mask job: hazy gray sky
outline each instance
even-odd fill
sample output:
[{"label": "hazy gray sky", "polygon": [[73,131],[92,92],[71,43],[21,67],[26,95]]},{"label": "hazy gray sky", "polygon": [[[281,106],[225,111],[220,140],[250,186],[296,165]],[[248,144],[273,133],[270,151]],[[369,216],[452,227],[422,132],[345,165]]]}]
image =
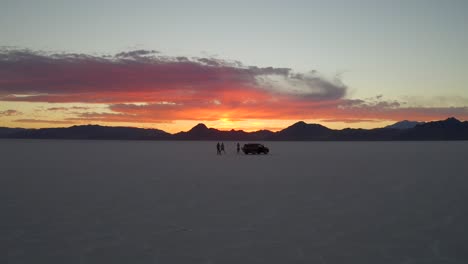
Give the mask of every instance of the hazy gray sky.
[{"label": "hazy gray sky", "polygon": [[468,62],[468,35],[465,30],[468,23],[468,1],[459,0],[451,1],[413,0],[407,1],[229,1],[158,1],[151,0],[129,1],[97,1],[93,0],[71,1],[45,0],[41,1],[3,0],[0,9],[0,44],[55,51],[92,52],[112,53],[135,48],[155,49],[171,55],[199,56],[205,53],[228,59],[239,60],[248,65],[287,67],[302,71],[314,69],[328,74],[343,73],[343,78],[351,87],[356,95],[368,96],[382,94],[390,96],[411,95],[461,95],[466,91]]}]

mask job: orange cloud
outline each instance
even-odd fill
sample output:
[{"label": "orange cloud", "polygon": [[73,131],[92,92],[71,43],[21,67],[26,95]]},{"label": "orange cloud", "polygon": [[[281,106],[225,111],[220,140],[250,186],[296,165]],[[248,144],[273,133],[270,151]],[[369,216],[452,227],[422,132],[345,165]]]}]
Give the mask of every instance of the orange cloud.
[{"label": "orange cloud", "polygon": [[[0,101],[63,103],[106,104],[109,108],[108,112],[98,112],[91,107],[79,109],[90,112],[69,113],[60,120],[37,120],[33,118],[21,119],[21,122],[66,123],[81,121],[139,123],[169,123],[175,120],[227,120],[234,121],[255,119],[272,120],[293,120],[320,119],[329,122],[333,120],[343,122],[365,122],[408,119],[426,121],[454,116],[460,119],[468,119],[468,107],[409,107],[397,101],[384,101],[380,95],[373,100],[346,100],[347,86],[336,78],[330,80],[321,76],[316,72],[306,73],[297,73],[285,68],[247,66],[234,62],[210,58],[166,57],[152,51],[141,50],[121,53],[106,57],[77,54],[50,54],[25,50],[0,50]],[[70,110],[62,107],[50,107],[46,110],[58,112]]]},{"label": "orange cloud", "polygon": [[19,111],[11,109],[7,109],[9,110],[1,111],[0,112],[0,117],[3,116],[15,116],[23,114]]}]

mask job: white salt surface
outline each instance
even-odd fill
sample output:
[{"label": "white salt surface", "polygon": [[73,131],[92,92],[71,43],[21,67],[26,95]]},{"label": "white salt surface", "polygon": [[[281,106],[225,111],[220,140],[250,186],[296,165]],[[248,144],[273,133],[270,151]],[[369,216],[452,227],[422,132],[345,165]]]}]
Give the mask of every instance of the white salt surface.
[{"label": "white salt surface", "polygon": [[0,140],[0,263],[201,263],[318,263],[322,264],[449,263],[468,263],[468,191],[468,142],[266,142],[272,153],[266,156],[236,155],[234,142],[225,142],[228,154],[216,156],[215,142],[82,141],[38,140]]}]

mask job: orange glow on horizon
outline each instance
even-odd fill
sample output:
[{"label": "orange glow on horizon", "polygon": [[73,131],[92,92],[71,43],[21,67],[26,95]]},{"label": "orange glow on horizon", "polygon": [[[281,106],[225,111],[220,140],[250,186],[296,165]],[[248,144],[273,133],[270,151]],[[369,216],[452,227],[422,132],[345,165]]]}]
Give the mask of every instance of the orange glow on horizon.
[{"label": "orange glow on horizon", "polygon": [[403,120],[426,121],[445,119],[452,116],[462,120],[468,120],[468,108],[466,104],[434,106],[429,103],[426,107],[404,101],[385,98],[381,95],[362,99],[350,97],[350,88],[338,78],[326,78],[316,72],[296,72],[289,68],[247,66],[242,63],[210,58],[186,58],[166,56],[133,56],[129,58],[119,56],[103,56],[68,54],[55,55],[37,51],[12,49],[1,52],[0,61],[3,66],[0,70],[0,125],[10,127],[61,127],[74,125],[95,124],[110,126],[125,126],[158,128],[170,132],[186,131],[201,122],[210,127],[226,130],[236,129],[250,131],[262,129],[280,130],[298,121],[321,124],[331,128],[375,128]]},{"label": "orange glow on horizon", "polygon": [[[429,121],[445,119],[451,113],[439,112],[432,113],[426,109],[408,108],[386,109],[378,111],[370,111],[364,108],[339,109],[335,106],[340,102],[309,102],[281,99],[279,103],[271,97],[264,97],[260,100],[238,94],[231,92],[236,101],[230,101],[228,97],[220,97],[214,101],[203,101],[197,104],[183,103],[176,105],[169,103],[153,104],[143,103],[109,105],[105,104],[73,103],[8,102],[3,102],[0,106],[0,113],[15,109],[17,114],[0,116],[0,126],[9,127],[37,128],[56,127],[66,127],[77,125],[97,124],[105,126],[127,126],[145,128],[156,128],[172,133],[189,130],[198,123],[203,123],[210,127],[222,130],[233,130],[255,131],[264,129],[275,131],[283,129],[298,121],[321,124],[332,129],[355,128],[363,128],[367,129],[382,127],[405,119],[421,121]],[[468,116],[455,116],[462,120],[467,120]],[[238,103],[239,98],[246,100]]]}]

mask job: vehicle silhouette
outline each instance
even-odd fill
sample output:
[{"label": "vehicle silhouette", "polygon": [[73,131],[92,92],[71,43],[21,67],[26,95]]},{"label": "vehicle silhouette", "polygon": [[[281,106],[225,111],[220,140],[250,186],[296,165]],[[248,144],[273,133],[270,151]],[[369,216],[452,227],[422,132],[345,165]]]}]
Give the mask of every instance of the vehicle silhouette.
[{"label": "vehicle silhouette", "polygon": [[266,147],[261,144],[255,143],[249,143],[243,145],[242,150],[245,154],[268,154],[269,152],[269,148]]}]

